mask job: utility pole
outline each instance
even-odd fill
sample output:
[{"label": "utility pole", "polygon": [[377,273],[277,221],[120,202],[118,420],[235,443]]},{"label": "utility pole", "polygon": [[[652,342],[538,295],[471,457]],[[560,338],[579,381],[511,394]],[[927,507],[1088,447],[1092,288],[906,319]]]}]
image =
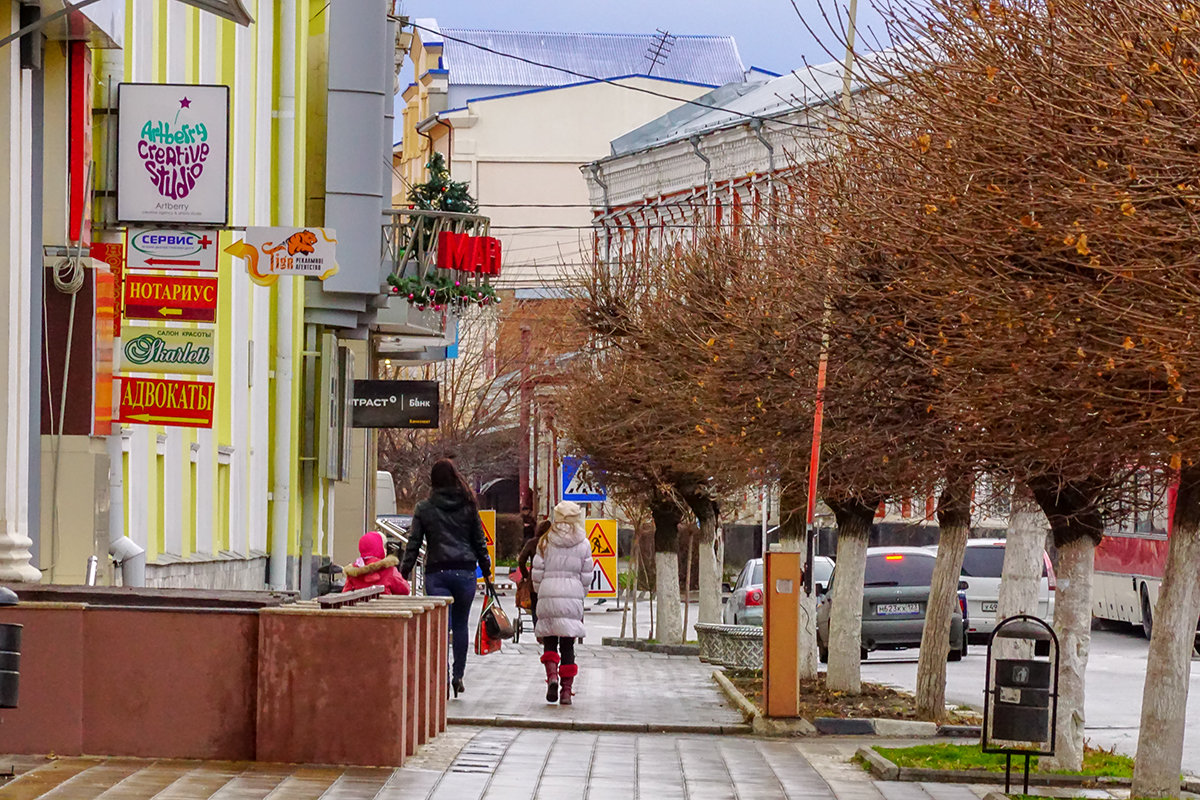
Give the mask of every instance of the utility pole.
[{"label": "utility pole", "polygon": [[519,423],[520,427],[519,452],[519,506],[529,505],[532,509],[533,504],[530,495],[530,411],[532,400],[532,387],[530,382],[531,326],[526,322],[520,326],[520,337],[522,352],[521,372],[519,396]]}]

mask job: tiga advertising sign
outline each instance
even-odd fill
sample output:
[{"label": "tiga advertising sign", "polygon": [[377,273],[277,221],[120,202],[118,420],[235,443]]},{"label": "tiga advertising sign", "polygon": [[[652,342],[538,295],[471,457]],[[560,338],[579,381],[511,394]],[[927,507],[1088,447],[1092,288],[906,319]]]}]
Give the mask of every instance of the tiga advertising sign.
[{"label": "tiga advertising sign", "polygon": [[229,86],[205,85],[121,83],[118,88],[118,160],[117,214],[119,221],[224,226],[228,220],[229,116]]},{"label": "tiga advertising sign", "polygon": [[323,281],[337,272],[336,253],[336,232],[331,228],[248,227],[245,232],[244,240],[236,242],[225,249],[227,253],[246,260],[249,277],[258,285],[270,286],[281,276],[315,277]]},{"label": "tiga advertising sign", "polygon": [[353,428],[437,428],[439,424],[439,384],[435,381],[409,381],[355,380],[354,385],[354,395],[352,400]]},{"label": "tiga advertising sign", "polygon": [[122,423],[207,428],[212,428],[214,383],[189,380],[172,380],[123,376],[115,381],[119,407],[117,421]]},{"label": "tiga advertising sign", "polygon": [[124,372],[138,372],[166,374],[212,375],[214,367],[214,331],[210,328],[199,329],[169,328],[162,324],[140,326],[128,325],[123,328],[122,337],[120,370]]}]

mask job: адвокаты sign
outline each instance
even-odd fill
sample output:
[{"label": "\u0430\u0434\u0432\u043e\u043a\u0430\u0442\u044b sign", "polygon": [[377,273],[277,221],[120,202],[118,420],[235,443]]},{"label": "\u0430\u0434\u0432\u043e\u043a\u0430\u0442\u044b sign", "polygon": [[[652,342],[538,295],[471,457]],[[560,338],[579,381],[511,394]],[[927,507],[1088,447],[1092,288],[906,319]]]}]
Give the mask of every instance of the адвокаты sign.
[{"label": "\u0430\u0434\u0432\u043e\u043a\u0430\u0442\u044b sign", "polygon": [[118,167],[117,212],[119,221],[224,226],[228,220],[229,90],[228,86],[172,84],[121,84],[118,88]]}]

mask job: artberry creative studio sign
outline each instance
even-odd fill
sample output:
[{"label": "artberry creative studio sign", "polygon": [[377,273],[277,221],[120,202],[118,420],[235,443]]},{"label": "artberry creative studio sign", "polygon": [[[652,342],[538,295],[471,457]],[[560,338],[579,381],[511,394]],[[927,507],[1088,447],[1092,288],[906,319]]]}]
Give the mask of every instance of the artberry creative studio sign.
[{"label": "artberry creative studio sign", "polygon": [[118,88],[118,168],[117,213],[120,222],[154,222],[175,224],[224,226],[228,220],[229,90],[228,86],[172,84],[122,84]]},{"label": "artberry creative studio sign", "polygon": [[124,372],[134,372],[167,374],[212,375],[214,363],[214,331],[210,328],[168,328],[164,325],[128,326],[123,327],[120,370]]}]

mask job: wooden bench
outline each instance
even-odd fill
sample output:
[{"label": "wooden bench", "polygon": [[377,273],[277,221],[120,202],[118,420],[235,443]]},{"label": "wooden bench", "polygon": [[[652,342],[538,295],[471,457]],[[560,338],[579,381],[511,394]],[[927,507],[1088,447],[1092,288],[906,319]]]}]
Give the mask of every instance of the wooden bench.
[{"label": "wooden bench", "polygon": [[335,594],[323,595],[317,598],[318,606],[323,609],[332,609],[348,607],[384,594],[385,590],[384,586],[373,586],[362,589]]}]

